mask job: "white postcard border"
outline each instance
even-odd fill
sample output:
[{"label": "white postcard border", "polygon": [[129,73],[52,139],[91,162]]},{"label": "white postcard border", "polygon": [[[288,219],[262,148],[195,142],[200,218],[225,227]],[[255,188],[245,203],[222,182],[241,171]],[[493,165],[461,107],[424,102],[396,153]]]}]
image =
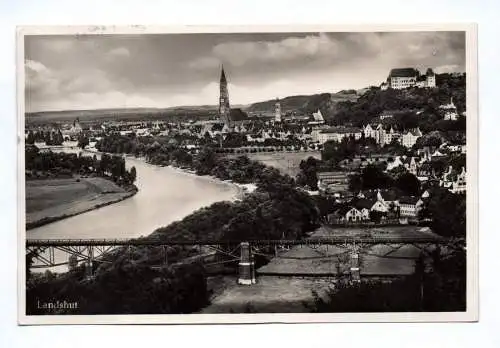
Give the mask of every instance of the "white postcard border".
[{"label": "white postcard border", "polygon": [[[479,320],[478,288],[478,235],[479,231],[478,216],[478,86],[477,43],[477,25],[473,23],[451,23],[443,24],[422,23],[410,25],[406,24],[320,25],[224,26],[151,26],[147,25],[113,26],[92,25],[86,26],[29,26],[17,27],[17,51],[16,63],[17,97],[18,179],[17,183],[18,213],[17,219],[18,227],[18,321],[19,325],[66,324],[220,324],[277,323],[380,322],[473,322]],[[132,315],[50,315],[30,316],[26,315],[25,270],[25,242],[26,238],[25,221],[24,135],[24,120],[25,106],[24,35],[105,35],[128,34],[133,35],[150,34],[197,33],[303,32],[396,32],[399,31],[466,31],[466,94],[467,116],[467,292],[467,310],[462,312],[355,313],[289,314],[282,313],[270,314],[184,314]]]}]

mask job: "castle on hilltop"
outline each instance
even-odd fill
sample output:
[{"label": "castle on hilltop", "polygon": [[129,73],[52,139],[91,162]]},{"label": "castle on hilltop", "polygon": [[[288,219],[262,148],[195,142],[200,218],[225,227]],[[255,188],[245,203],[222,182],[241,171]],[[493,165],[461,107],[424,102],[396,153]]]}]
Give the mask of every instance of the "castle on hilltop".
[{"label": "castle on hilltop", "polygon": [[388,77],[386,81],[381,84],[380,88],[383,90],[387,90],[388,88],[395,89],[403,89],[411,87],[426,88],[432,88],[436,87],[436,79],[435,74],[431,68],[427,68],[426,74],[422,75],[420,73],[417,69],[413,68],[396,68],[391,70]]}]

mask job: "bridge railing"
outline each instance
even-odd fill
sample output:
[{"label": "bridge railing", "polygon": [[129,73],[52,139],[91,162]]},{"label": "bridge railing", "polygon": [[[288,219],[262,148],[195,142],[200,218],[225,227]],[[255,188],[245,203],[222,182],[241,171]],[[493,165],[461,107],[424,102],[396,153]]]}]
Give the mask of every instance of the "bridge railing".
[{"label": "bridge railing", "polygon": [[336,237],[325,237],[290,240],[286,239],[272,240],[252,239],[240,240],[165,240],[143,239],[44,239],[30,239],[26,241],[26,247],[32,247],[55,246],[123,246],[195,246],[199,245],[216,246],[236,246],[243,242],[247,242],[253,245],[265,245],[269,246],[280,245],[312,245],[317,244],[332,245],[357,243],[368,244],[393,243],[425,243],[448,244],[452,242],[449,238],[434,236],[429,236],[417,237],[413,236],[403,237],[405,236],[391,237],[387,236],[373,237],[362,236],[360,237],[349,237],[340,236]]}]

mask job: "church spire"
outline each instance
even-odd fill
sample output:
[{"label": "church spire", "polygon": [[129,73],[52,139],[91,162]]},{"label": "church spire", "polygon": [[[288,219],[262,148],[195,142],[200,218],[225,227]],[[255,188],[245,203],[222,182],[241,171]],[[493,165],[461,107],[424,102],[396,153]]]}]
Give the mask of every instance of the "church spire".
[{"label": "church spire", "polygon": [[230,107],[228,89],[227,82],[223,66],[221,68],[220,86],[219,109],[219,115],[220,119],[224,122],[227,128],[231,129],[230,111]]},{"label": "church spire", "polygon": [[223,64],[221,67],[221,73],[220,82],[226,84],[224,83],[228,83],[227,82],[224,69]]}]

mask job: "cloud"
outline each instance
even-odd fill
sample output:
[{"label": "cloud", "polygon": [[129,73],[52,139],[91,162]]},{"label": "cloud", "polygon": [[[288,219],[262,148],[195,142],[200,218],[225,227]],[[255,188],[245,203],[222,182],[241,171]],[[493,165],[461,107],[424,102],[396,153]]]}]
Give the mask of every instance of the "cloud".
[{"label": "cloud", "polygon": [[152,107],[217,103],[220,64],[224,64],[229,83],[231,103],[243,104],[296,94],[311,94],[377,85],[386,78],[391,68],[402,67],[415,67],[421,70],[431,67],[437,72],[465,71],[465,37],[462,33],[442,32],[394,32],[390,33],[283,33],[167,35],[115,36],[99,36],[31,37],[25,41],[26,101],[26,110],[42,110],[137,106]]},{"label": "cloud", "polygon": [[25,60],[25,80],[26,78],[25,90],[31,97],[35,95],[45,96],[46,95],[55,95],[59,92],[60,82],[58,76],[50,69],[43,64],[37,61],[31,60]]},{"label": "cloud", "polygon": [[314,57],[326,55],[334,55],[337,51],[337,44],[325,34],[320,34],[316,35],[309,35],[303,38],[295,37],[286,38],[279,41],[258,41],[236,42],[228,42],[217,44],[213,48],[210,56],[202,57],[188,63],[190,67],[207,68],[219,66],[221,62],[230,64],[237,67],[244,65],[249,62],[281,62],[301,58]]}]

